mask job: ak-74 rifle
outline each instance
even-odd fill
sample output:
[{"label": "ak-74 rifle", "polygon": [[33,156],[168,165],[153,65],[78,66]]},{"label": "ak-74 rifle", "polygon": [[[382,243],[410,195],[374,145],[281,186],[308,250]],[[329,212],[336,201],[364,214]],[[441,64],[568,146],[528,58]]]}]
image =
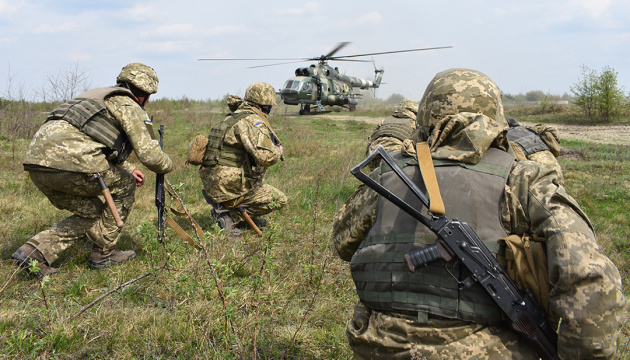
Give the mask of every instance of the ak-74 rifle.
[{"label": "ak-74 rifle", "polygon": [[[164,174],[157,174],[156,177],[155,202],[157,208],[158,214],[157,224],[158,240],[161,244],[163,242],[164,228],[164,213],[166,204],[165,203],[164,180]],[[162,123],[158,131],[159,135],[159,142],[160,148],[163,148],[164,125]]]},{"label": "ak-74 rifle", "polygon": [[504,313],[511,327],[525,338],[543,360],[557,360],[557,335],[546,319],[545,311],[533,298],[529,292],[520,290],[508,276],[494,256],[467,223],[449,219],[444,215],[429,214],[429,218],[361,171],[365,167],[374,159],[378,157],[382,158],[428,210],[429,199],[400,167],[380,144],[375,151],[359,164],[352,168],[351,173],[369,187],[426,226],[439,237],[434,244],[412,251],[404,257],[410,272],[414,272],[419,268],[437,260],[457,261],[467,269],[469,276],[460,283],[466,288],[478,282]]}]

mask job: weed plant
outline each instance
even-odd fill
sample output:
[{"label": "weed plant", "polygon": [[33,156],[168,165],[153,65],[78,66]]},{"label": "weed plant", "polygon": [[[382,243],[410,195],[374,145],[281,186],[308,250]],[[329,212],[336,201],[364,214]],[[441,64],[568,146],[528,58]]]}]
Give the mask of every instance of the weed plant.
[{"label": "weed plant", "polygon": [[[136,191],[136,203],[126,223],[118,247],[137,251],[138,256],[134,261],[100,270],[88,270],[87,259],[91,244],[87,242],[69,250],[55,265],[61,272],[42,283],[12,265],[9,255],[31,236],[69,215],[54,208],[30,181],[20,164],[33,131],[21,133],[10,127],[0,127],[0,227],[4,233],[0,245],[0,358],[98,359],[352,359],[344,332],[357,298],[348,265],[337,258],[330,239],[333,216],[359,183],[348,171],[365,157],[366,140],[374,126],[360,121],[337,121],[325,118],[300,117],[279,107],[272,112],[271,122],[284,145],[284,160],[270,169],[266,181],[288,194],[288,206],[271,216],[261,238],[249,229],[238,241],[218,229],[202,196],[198,168],[185,164],[188,143],[196,134],[207,134],[212,126],[223,118],[227,109],[223,101],[196,102],[187,99],[149,102],[148,109],[156,125],[165,124],[164,149],[174,159],[174,171],[165,176],[203,230],[202,251],[187,244],[167,225],[165,243],[157,243],[154,191],[155,176],[145,169],[147,184]],[[629,260],[628,256],[630,184],[628,180],[630,148],[567,141],[562,145],[582,155],[580,160],[561,158],[568,190],[581,203],[592,222],[604,250],[622,271],[624,286],[628,289]],[[18,128],[37,128],[46,116],[45,111],[27,115],[27,103]],[[342,115],[365,117],[392,112],[358,108],[357,112]],[[629,329],[624,325],[619,351],[625,356],[630,352],[626,345]],[[193,229],[184,219],[170,214],[191,235]]]}]

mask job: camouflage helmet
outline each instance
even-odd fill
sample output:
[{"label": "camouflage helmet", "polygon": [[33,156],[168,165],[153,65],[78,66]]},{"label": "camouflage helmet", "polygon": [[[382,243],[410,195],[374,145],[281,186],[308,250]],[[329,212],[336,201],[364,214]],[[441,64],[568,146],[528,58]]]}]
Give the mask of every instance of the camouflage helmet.
[{"label": "camouflage helmet", "polygon": [[259,105],[276,105],[276,96],[275,89],[269,84],[262,82],[257,82],[250,85],[247,89],[245,93],[244,100],[255,103]]},{"label": "camouflage helmet", "polygon": [[404,99],[404,100],[400,102],[394,114],[408,117],[415,120],[418,109],[418,103],[410,99]]},{"label": "camouflage helmet", "polygon": [[117,82],[121,83],[122,82],[128,83],[148,94],[155,94],[158,89],[158,85],[159,81],[156,73],[152,67],[139,63],[131,63],[123,67],[117,78]]},{"label": "camouflage helmet", "polygon": [[428,86],[420,102],[416,120],[417,126],[431,129],[438,121],[448,115],[454,115],[461,112],[481,113],[495,120],[503,127],[508,127],[504,114],[500,91],[496,83],[483,73],[469,69],[449,69],[436,74]]}]

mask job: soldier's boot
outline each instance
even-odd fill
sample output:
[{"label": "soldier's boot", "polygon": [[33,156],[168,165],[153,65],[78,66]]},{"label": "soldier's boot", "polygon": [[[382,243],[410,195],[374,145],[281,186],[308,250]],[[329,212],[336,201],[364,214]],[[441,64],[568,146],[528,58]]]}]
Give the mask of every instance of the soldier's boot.
[{"label": "soldier's boot", "polygon": [[235,237],[242,237],[243,233],[242,230],[237,227],[235,222],[230,215],[229,212],[224,212],[226,213],[219,214],[216,218],[217,223],[221,229],[227,232],[230,236]]},{"label": "soldier's boot", "polygon": [[94,269],[99,269],[104,268],[112,264],[118,264],[123,263],[135,257],[136,253],[132,250],[122,251],[116,248],[105,251],[101,248],[94,244],[90,256],[88,263],[89,268]]},{"label": "soldier's boot", "polygon": [[26,243],[16,250],[11,256],[14,260],[14,264],[22,268],[26,269],[30,269],[29,259],[36,260],[38,262],[37,266],[40,269],[37,273],[33,272],[34,275],[40,278],[47,275],[52,275],[58,272],[58,269],[50,267],[46,260],[44,258],[42,253],[30,244]]},{"label": "soldier's boot", "polygon": [[[255,225],[260,229],[261,229],[267,226],[268,222],[265,218],[261,217],[254,216],[250,216]],[[242,221],[237,224],[237,228],[238,227],[242,229],[246,229],[250,228],[250,226],[246,221]]]}]

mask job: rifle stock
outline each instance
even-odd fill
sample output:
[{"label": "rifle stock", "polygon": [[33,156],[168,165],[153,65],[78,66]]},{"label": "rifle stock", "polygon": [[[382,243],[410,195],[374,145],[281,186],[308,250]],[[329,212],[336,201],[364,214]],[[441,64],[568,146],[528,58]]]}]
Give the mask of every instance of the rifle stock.
[{"label": "rifle stock", "polygon": [[443,215],[432,215],[427,217],[361,171],[365,167],[375,158],[381,157],[414,194],[419,198],[425,207],[429,208],[428,198],[390,156],[380,144],[375,151],[359,164],[352,168],[351,173],[369,187],[426,226],[439,237],[436,243],[413,251],[405,256],[405,262],[411,272],[436,260],[457,261],[465,267],[470,275],[460,283],[468,288],[477,281],[503,312],[514,330],[525,337],[541,358],[545,360],[557,360],[557,335],[546,319],[545,312],[527,291],[520,290],[509,277],[492,254],[470,226],[464,222],[450,220]]}]

